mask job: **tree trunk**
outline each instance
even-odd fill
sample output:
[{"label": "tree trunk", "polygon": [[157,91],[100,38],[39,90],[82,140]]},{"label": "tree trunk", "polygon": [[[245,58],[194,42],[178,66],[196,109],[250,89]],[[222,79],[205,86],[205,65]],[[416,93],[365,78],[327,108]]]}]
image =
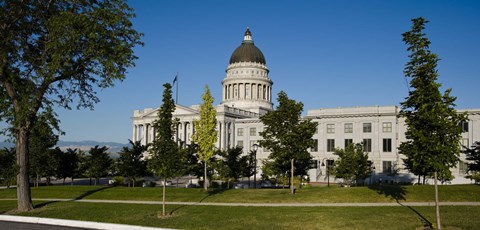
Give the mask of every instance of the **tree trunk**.
[{"label": "tree trunk", "polygon": [[74,181],[74,177],[72,175],[71,180],[71,186],[73,186]]},{"label": "tree trunk", "polygon": [[64,176],[63,181],[63,185],[65,185],[65,182],[66,178]]},{"label": "tree trunk", "polygon": [[162,216],[165,216],[165,198],[166,182],[166,178],[164,178],[163,181],[163,202],[162,207],[163,205],[162,210]]},{"label": "tree trunk", "polygon": [[439,230],[443,229],[441,227],[440,210],[439,205],[438,188],[438,174],[435,170],[434,174],[434,178],[435,192],[435,197],[436,215],[437,229]]},{"label": "tree trunk", "polygon": [[30,184],[29,179],[29,167],[28,144],[28,132],[25,128],[21,128],[17,131],[16,142],[16,149],[17,163],[19,170],[17,176],[17,210],[21,212],[32,210],[33,206],[31,198]]},{"label": "tree trunk", "polygon": [[207,162],[204,162],[204,190],[207,191],[208,191],[208,186],[207,171]]},{"label": "tree trunk", "polygon": [[291,159],[291,177],[290,182],[291,194],[295,194],[294,181],[293,182],[294,178],[294,159]]}]

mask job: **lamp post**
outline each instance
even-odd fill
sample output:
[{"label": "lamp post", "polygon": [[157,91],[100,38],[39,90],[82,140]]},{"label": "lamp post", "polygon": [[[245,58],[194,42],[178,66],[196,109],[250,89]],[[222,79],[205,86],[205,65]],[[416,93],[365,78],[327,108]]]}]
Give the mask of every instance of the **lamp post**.
[{"label": "lamp post", "polygon": [[327,182],[327,187],[329,187],[329,164],[327,159],[327,167],[325,164],[323,160],[322,161],[322,166],[326,166],[326,170]]},{"label": "lamp post", "polygon": [[257,143],[253,144],[252,148],[253,148],[255,158],[254,159],[254,187],[256,190],[257,186],[256,182],[257,166],[257,161],[256,157],[258,148],[259,147]]},{"label": "lamp post", "polygon": [[[375,183],[375,172],[376,168],[374,163],[372,161],[372,163],[373,167],[372,165],[373,173],[373,180]],[[372,182],[371,183],[372,185]]]}]

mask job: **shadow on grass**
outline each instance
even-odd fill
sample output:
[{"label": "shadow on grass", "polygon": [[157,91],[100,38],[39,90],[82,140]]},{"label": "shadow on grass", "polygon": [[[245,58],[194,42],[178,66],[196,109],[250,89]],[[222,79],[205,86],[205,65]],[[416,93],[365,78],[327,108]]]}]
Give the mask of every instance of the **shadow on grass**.
[{"label": "shadow on grass", "polygon": [[106,187],[102,187],[95,189],[90,190],[79,196],[73,199],[74,200],[80,200],[86,197],[95,193],[112,187],[108,186],[110,187],[104,186]]},{"label": "shadow on grass", "polygon": [[401,200],[405,200],[406,190],[404,186],[398,185],[372,185],[374,186],[369,186],[368,188],[375,191],[380,195],[384,195],[385,197],[393,199],[398,202]]},{"label": "shadow on grass", "polygon": [[400,206],[408,208],[410,210],[416,214],[423,225],[424,229],[433,229],[433,226],[431,222],[424,216],[416,210],[410,206],[403,205],[400,201],[404,201],[406,200],[405,196],[407,192],[404,186],[398,185],[376,185],[372,186],[369,186],[369,189],[376,191],[379,195],[384,195],[385,197],[394,199]]},{"label": "shadow on grass", "polygon": [[[213,189],[208,191],[206,196],[201,199],[200,199],[199,203],[201,203],[206,199],[211,196],[218,194],[220,194],[226,191],[226,189]],[[171,211],[170,210],[170,215],[171,215],[177,211],[189,205],[182,205],[176,208]]]},{"label": "shadow on grass", "polygon": [[416,210],[413,207],[404,205],[397,201],[397,202],[400,206],[405,207],[409,209],[415,213],[416,214],[423,225],[424,229],[434,229],[433,226],[433,224],[424,216]]}]

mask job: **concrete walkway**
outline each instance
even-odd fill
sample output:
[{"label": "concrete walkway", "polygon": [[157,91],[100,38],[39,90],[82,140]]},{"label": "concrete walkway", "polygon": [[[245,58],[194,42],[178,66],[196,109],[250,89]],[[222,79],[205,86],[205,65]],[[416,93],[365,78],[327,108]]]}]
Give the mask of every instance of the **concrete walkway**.
[{"label": "concrete walkway", "polygon": [[[369,207],[392,206],[435,206],[435,202],[394,202],[372,203],[234,203],[200,202],[165,202],[166,204],[171,205],[185,205],[208,206],[230,206],[253,207]],[[90,203],[107,203],[130,204],[142,204],[161,205],[163,201],[152,201],[130,200],[111,200],[89,199],[82,199],[78,200],[72,199],[31,199],[37,201],[68,201]],[[480,206],[480,202],[440,202],[440,206]],[[0,199],[0,201],[5,200],[17,200],[15,199]]]}]

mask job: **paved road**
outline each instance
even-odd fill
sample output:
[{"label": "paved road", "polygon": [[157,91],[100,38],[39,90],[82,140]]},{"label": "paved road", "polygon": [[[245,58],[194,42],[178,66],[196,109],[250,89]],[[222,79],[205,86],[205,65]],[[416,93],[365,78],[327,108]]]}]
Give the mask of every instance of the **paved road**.
[{"label": "paved road", "polygon": [[46,225],[48,224],[29,223],[15,222],[7,221],[0,221],[0,230],[84,230],[89,228],[70,227],[66,226]]}]

